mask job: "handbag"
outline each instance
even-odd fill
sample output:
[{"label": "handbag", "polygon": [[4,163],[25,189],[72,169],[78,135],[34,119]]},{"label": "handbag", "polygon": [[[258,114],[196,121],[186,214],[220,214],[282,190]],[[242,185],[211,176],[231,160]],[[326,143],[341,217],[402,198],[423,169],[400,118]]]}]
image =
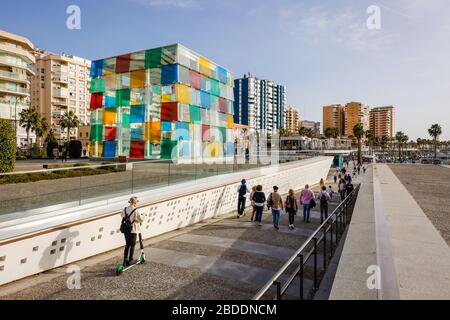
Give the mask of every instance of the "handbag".
[{"label": "handbag", "polygon": [[316,207],[316,203],[314,199],[315,198],[311,199],[310,206],[310,208],[312,208]]}]

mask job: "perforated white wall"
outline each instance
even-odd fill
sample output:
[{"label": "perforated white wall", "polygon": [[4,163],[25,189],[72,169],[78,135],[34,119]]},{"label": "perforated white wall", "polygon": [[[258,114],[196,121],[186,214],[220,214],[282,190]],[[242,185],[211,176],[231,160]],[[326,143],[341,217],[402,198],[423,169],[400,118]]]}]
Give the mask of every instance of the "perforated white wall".
[{"label": "perforated white wall", "polygon": [[[118,228],[121,220],[118,213],[95,220],[71,225],[66,227],[61,226],[21,240],[5,241],[0,244],[0,285],[35,274],[115,249],[124,245],[124,239]],[[238,182],[220,187],[221,182],[219,178],[216,187],[193,194],[166,201],[145,205],[140,209],[144,216],[143,235],[145,239],[159,235],[194,224],[200,221],[237,210],[237,191]],[[265,192],[269,192],[273,185],[278,185],[282,193],[286,193],[289,188],[299,189],[306,184],[317,184],[321,178],[326,178],[333,158],[322,157],[315,161],[292,167],[280,167],[278,172],[260,176],[247,181],[249,186],[262,184]]]}]

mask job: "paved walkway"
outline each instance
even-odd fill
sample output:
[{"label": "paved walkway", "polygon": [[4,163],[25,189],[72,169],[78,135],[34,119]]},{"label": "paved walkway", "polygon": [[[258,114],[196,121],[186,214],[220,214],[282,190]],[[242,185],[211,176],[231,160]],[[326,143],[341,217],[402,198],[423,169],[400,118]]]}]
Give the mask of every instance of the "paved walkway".
[{"label": "paved walkway", "polygon": [[[387,165],[376,164],[373,171],[373,177],[363,181],[333,286],[330,299],[415,299],[419,300],[430,299],[450,299],[450,251],[447,244],[408,191]],[[380,288],[369,288],[367,283],[374,284],[371,280],[375,270],[367,268],[379,266]]]},{"label": "paved walkway", "polygon": [[[208,221],[146,241],[146,250],[147,262],[130,270],[119,277],[115,276],[115,266],[121,262],[121,249],[78,263],[81,268],[81,290],[68,290],[66,283],[68,276],[64,267],[8,285],[0,287],[0,298],[5,299],[192,299],[251,299],[254,295],[301,245],[320,224],[319,212],[313,211],[310,225],[302,222],[302,217],[296,216],[295,231],[288,228],[288,218],[286,214],[281,215],[280,230],[273,229],[271,213],[265,211],[262,226],[249,221],[251,213],[247,209],[245,218],[237,219],[234,214],[225,219]],[[306,268],[305,285],[305,295],[312,287],[310,263]],[[299,295],[299,284],[297,280],[290,288],[287,298],[296,299]],[[330,206],[330,213],[339,203],[336,195]],[[319,266],[323,263],[319,254]],[[294,272],[295,265],[288,272]],[[287,279],[288,273],[283,279]]]}]

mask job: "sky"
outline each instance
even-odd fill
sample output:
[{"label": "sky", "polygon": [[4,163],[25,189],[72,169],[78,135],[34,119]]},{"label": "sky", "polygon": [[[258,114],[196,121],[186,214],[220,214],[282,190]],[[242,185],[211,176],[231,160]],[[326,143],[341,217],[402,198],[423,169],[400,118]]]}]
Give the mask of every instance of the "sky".
[{"label": "sky", "polygon": [[[440,123],[443,129],[441,139],[450,140],[450,1],[446,0],[187,0],[13,0],[2,0],[0,14],[0,29],[26,36],[36,47],[58,53],[62,52],[94,60],[115,55],[179,42],[230,70],[237,79],[248,72],[259,78],[270,79],[287,87],[287,102],[299,110],[301,119],[322,121],[322,105],[360,101],[372,107],[391,105],[396,107],[396,131],[402,130],[412,139],[428,137],[427,130],[433,123]],[[81,30],[70,30],[65,26],[69,15],[65,11],[70,4],[81,8]],[[368,29],[366,22],[372,15],[367,10],[372,4],[380,8],[380,29]]]}]

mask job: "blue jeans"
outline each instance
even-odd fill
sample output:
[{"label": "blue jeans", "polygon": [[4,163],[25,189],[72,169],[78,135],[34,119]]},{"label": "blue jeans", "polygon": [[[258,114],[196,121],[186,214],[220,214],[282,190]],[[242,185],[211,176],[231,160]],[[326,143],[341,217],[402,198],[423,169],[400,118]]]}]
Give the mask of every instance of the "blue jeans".
[{"label": "blue jeans", "polygon": [[311,210],[310,204],[304,204],[303,207],[303,214],[304,222],[305,222],[309,221],[310,217],[310,208]]},{"label": "blue jeans", "polygon": [[272,210],[273,222],[275,226],[278,226],[280,217],[281,210],[279,209],[273,209],[272,207]]},{"label": "blue jeans", "polygon": [[262,220],[262,216],[264,207],[263,206],[259,207],[261,206],[256,206],[256,221],[260,222],[261,224]]}]

